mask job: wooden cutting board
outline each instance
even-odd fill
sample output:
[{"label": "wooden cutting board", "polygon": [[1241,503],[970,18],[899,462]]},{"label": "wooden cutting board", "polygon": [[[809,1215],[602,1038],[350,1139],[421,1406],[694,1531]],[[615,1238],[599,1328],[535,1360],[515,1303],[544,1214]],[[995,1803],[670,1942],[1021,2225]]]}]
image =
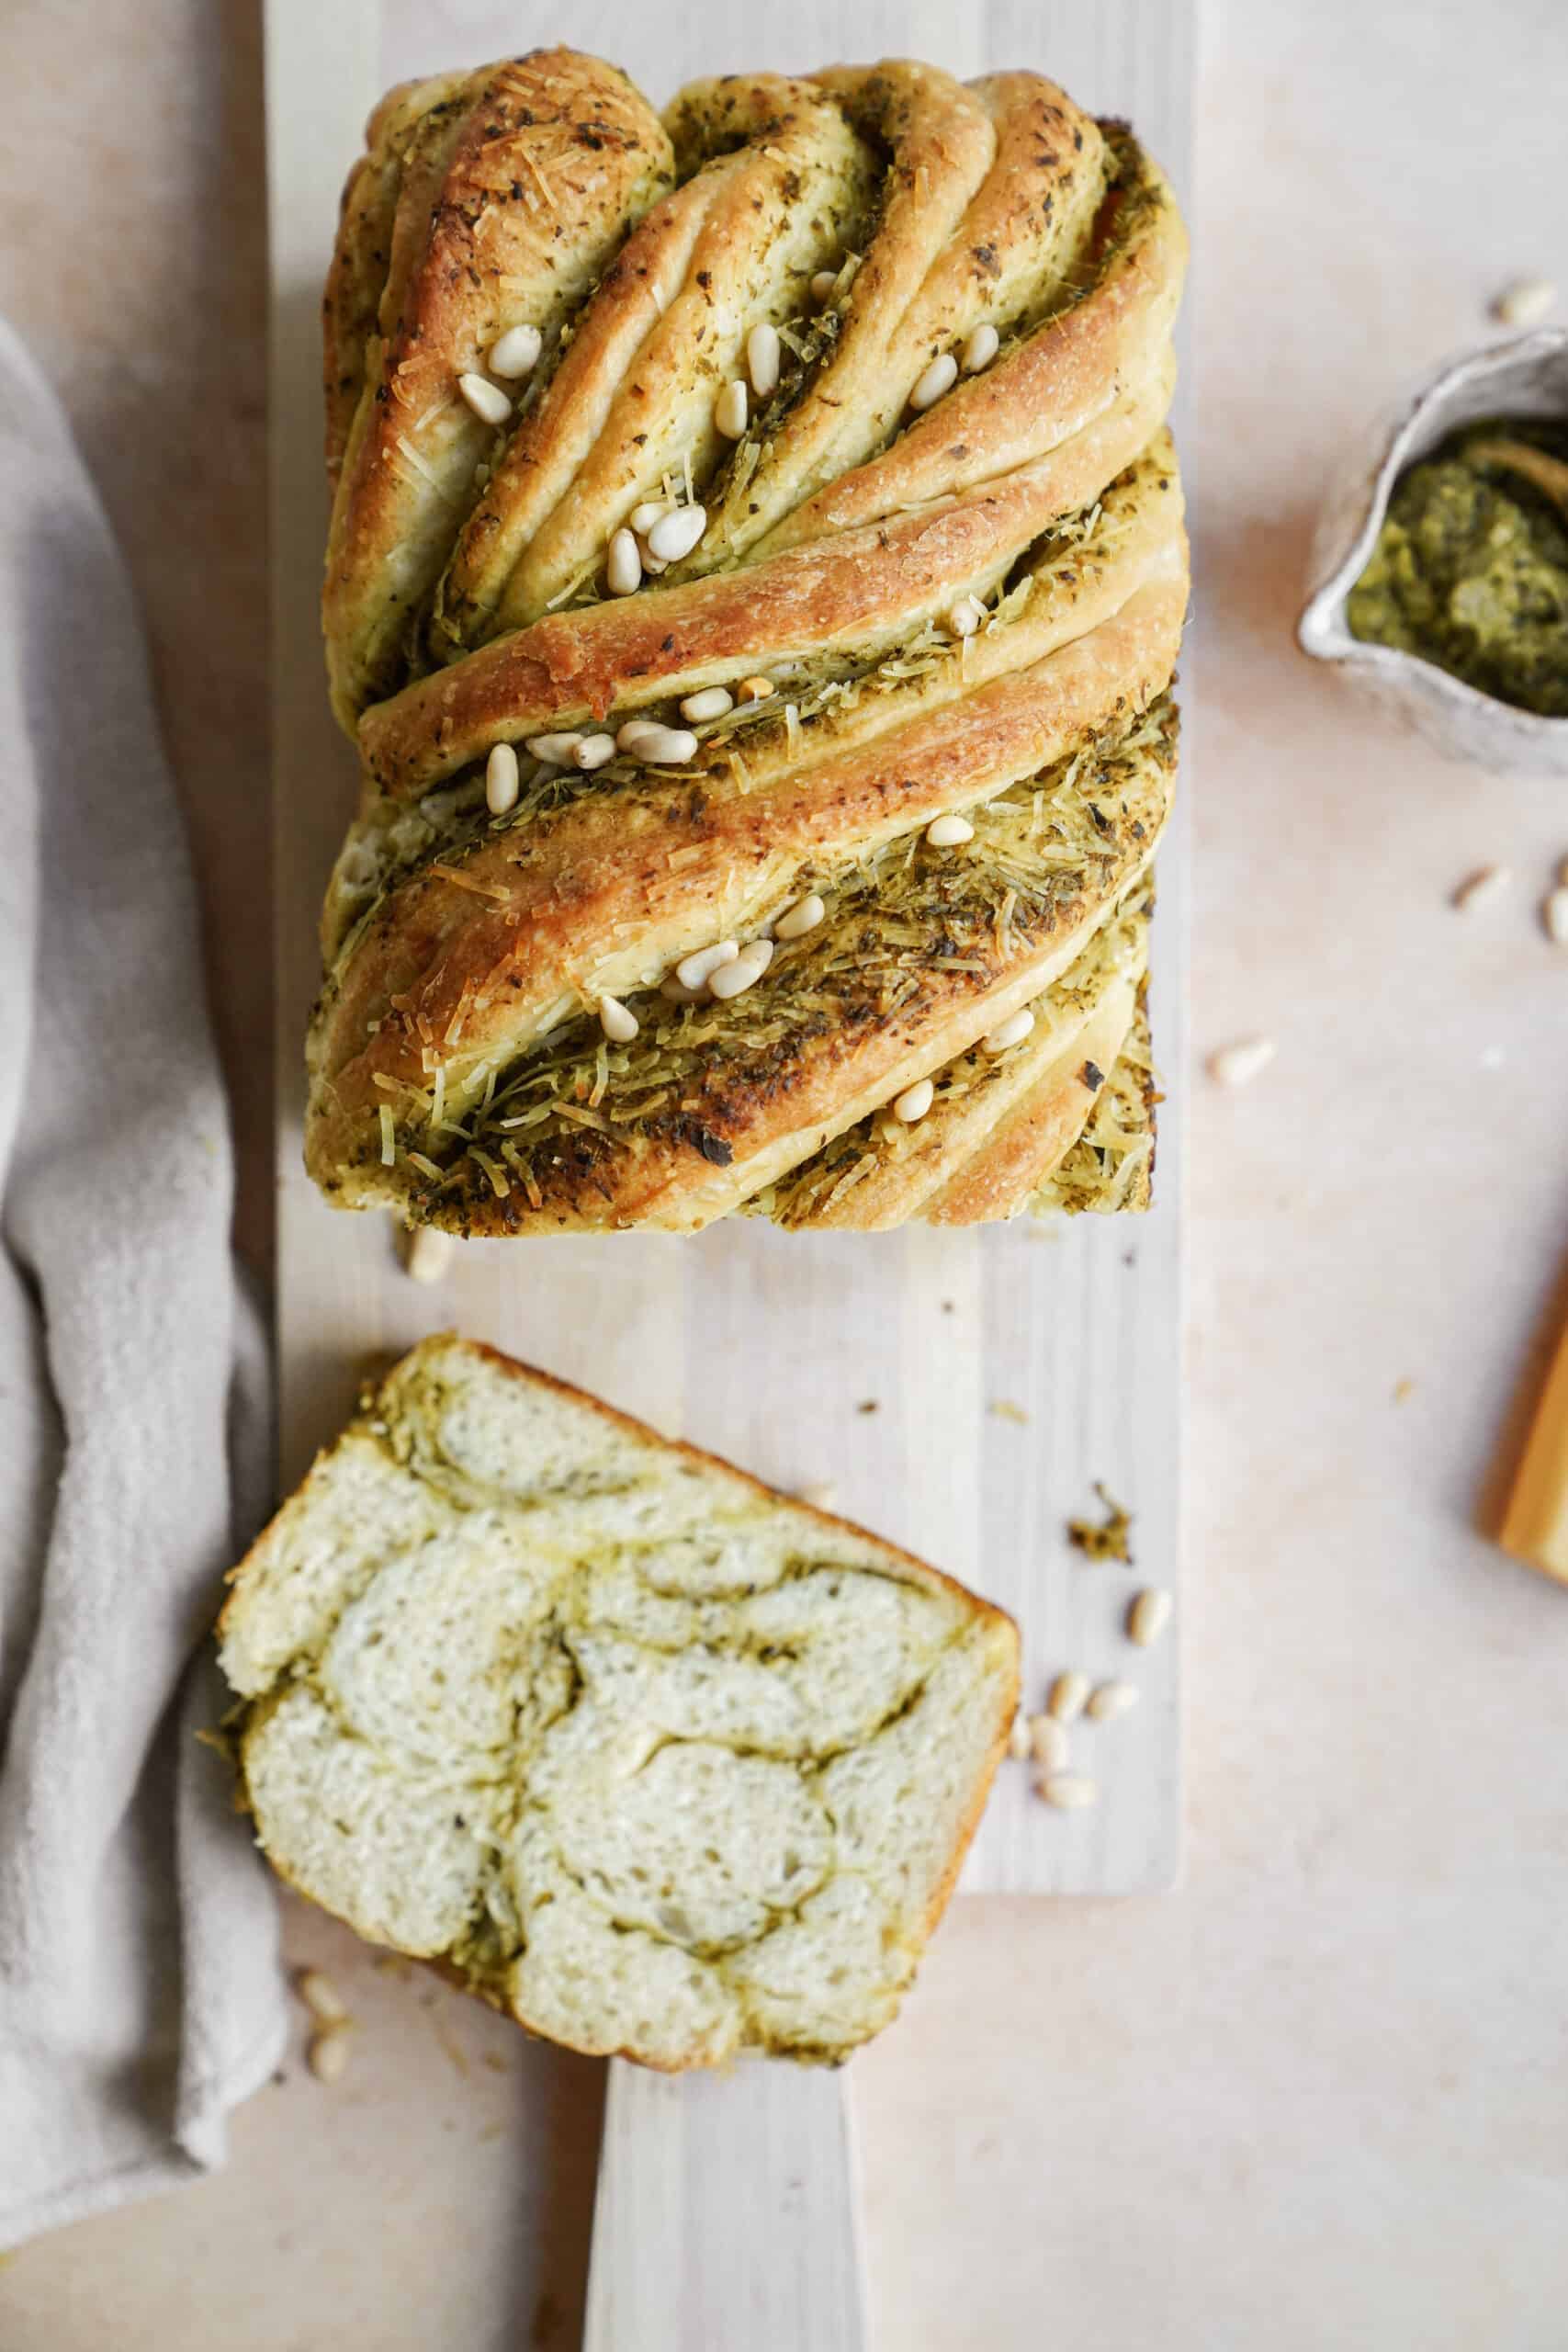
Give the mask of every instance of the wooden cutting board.
[{"label": "wooden cutting board", "polygon": [[[1005,1768],[961,1882],[965,1889],[1035,1894],[1154,1892],[1175,1883],[1180,1853],[1179,1631],[1146,1655],[1125,1644],[1126,1570],[1088,1565],[1066,1542],[1066,1519],[1093,1511],[1097,1480],[1133,1511],[1137,1577],[1179,1587],[1182,1112],[1187,803],[1194,770],[1189,681],[1179,811],[1160,853],[1151,1004],[1157,1061],[1166,1077],[1155,1212],[1143,1219],[1081,1218],[1058,1228],[795,1237],[740,1220],[694,1239],[646,1236],[463,1245],[451,1277],[432,1292],[403,1275],[388,1221],[329,1211],[300,1168],[303,1025],[319,979],[316,911],[354,797],[354,759],[326,708],[316,607],[327,509],[321,460],[319,300],[341,186],[372,102],[390,81],[564,38],[620,62],[657,104],[694,74],[917,54],[966,77],[1009,64],[1046,71],[1092,110],[1128,116],[1188,198],[1192,60],[1192,0],[807,0],[764,10],[721,0],[580,0],[559,11],[473,0],[268,0],[266,67],[273,312],[270,374],[278,1101],[277,1325],[283,1480],[292,1482],[348,1411],[366,1363],[448,1324],[491,1340],[786,1487],[831,1483],[837,1509],[974,1583],[1020,1620],[1030,1704],[1062,1665],[1134,1674],[1143,1702],[1129,1718],[1079,1738],[1100,1794],[1092,1811],[1059,1815],[1032,1797],[1025,1770]],[[761,2352],[846,2352],[863,2340],[839,2078],[759,2067],[720,2085],[669,2084],[616,2068],[608,2109],[588,2341],[601,2352],[755,2344]],[[765,2235],[765,2270],[746,2267]]]}]

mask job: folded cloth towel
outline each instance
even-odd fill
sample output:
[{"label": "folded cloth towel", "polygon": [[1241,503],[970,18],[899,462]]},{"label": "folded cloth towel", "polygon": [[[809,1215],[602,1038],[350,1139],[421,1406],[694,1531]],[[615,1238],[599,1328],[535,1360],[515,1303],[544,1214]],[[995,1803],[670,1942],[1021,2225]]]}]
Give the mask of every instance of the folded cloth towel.
[{"label": "folded cloth towel", "polygon": [[227,2111],[265,2079],[283,2047],[284,2014],[273,1901],[220,1764],[194,1737],[221,1702],[191,1656],[216,1611],[220,1572],[262,1514],[269,1435],[258,1324],[247,1351],[230,1247],[232,1169],[223,1092],[204,1006],[193,883],[155,723],[140,628],[117,548],[56,401],[16,338],[0,324],[0,2246],[220,2162]]}]

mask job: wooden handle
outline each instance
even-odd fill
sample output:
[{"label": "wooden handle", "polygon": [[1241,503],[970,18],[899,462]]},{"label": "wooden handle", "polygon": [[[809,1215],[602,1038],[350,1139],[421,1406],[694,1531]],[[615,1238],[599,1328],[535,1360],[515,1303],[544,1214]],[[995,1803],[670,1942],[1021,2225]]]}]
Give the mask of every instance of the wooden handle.
[{"label": "wooden handle", "polygon": [[583,2352],[865,2352],[866,2340],[845,2074],[758,2059],[716,2075],[661,2075],[617,2060],[612,2064],[596,2196]]},{"label": "wooden handle", "polygon": [[1568,1584],[1568,1327],[1564,1326],[1513,1486],[1499,1537],[1503,1548],[1520,1560]]}]

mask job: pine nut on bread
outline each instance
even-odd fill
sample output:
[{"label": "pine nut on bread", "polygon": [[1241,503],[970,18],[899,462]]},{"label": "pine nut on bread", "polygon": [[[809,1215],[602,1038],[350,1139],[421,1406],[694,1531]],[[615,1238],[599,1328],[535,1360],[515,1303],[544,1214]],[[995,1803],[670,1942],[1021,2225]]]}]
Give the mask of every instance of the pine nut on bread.
[{"label": "pine nut on bread", "polygon": [[222,1666],[239,1699],[228,1729],[258,1840],[280,1875],[375,1942],[434,1963],[542,2037],[671,2070],[716,2064],[742,2048],[834,2063],[891,2019],[944,1905],[1008,1737],[1018,1701],[1018,1634],[1008,1616],[916,1559],[489,1349],[446,1334],[423,1341],[395,1367],[236,1568],[220,1629]]}]

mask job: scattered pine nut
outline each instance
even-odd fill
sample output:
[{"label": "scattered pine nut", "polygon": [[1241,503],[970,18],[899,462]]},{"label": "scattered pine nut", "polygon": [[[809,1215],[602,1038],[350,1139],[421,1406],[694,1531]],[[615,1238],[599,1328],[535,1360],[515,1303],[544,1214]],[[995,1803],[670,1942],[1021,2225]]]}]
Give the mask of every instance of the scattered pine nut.
[{"label": "scattered pine nut", "polygon": [[407,1234],[403,1247],[403,1261],[405,1271],[412,1280],[427,1285],[442,1281],[449,1269],[456,1247],[452,1236],[436,1227],[421,1227]]},{"label": "scattered pine nut", "polygon": [[348,2036],[341,2027],[318,2033],[312,2037],[308,2049],[308,2062],[314,2075],[324,2084],[333,2084],[342,2077],[348,2062]]},{"label": "scattered pine nut", "polygon": [[609,544],[606,563],[606,583],[612,594],[626,595],[635,593],[641,583],[643,567],[641,555],[636,537],[629,528],[622,527],[614,532]]},{"label": "scattered pine nut", "polygon": [[542,338],[538,328],[531,324],[522,324],[508,330],[491,346],[488,355],[487,364],[492,374],[510,380],[526,376],[536,365],[542,352]]},{"label": "scattered pine nut", "polygon": [[520,785],[519,763],[515,750],[511,744],[503,742],[493,746],[488,757],[486,768],[486,803],[491,813],[499,816],[509,812],[518,798]]},{"label": "scattered pine nut", "polygon": [[1451,902],[1456,909],[1467,912],[1477,912],[1496,900],[1508,888],[1512,879],[1511,869],[1503,864],[1477,869],[1462,880],[1453,892]]},{"label": "scattered pine nut", "polygon": [[508,395],[485,377],[473,372],[463,372],[457,378],[458,392],[472,413],[483,422],[493,426],[503,424],[511,417],[513,403]]},{"label": "scattered pine nut", "polygon": [[995,325],[983,322],[973,329],[964,346],[962,364],[964,373],[977,372],[987,368],[996,356],[999,345],[999,336]]},{"label": "scattered pine nut", "polygon": [[825,918],[825,902],[819,895],[812,893],[804,897],[784,911],[775,921],[773,928],[776,938],[786,941],[804,935],[820,924]]},{"label": "scattered pine nut", "polygon": [[605,763],[615,755],[617,747],[615,736],[607,732],[596,732],[584,737],[574,748],[570,755],[572,763],[581,771],[591,772]]},{"label": "scattered pine nut", "polygon": [[987,1055],[998,1055],[1020,1043],[1031,1034],[1034,1025],[1035,1016],[1032,1008],[1024,1006],[982,1039],[982,1048]]},{"label": "scattered pine nut", "polygon": [[905,1124],[916,1124],[929,1113],[934,1098],[934,1086],[931,1078],[925,1078],[903,1091],[893,1102],[892,1109],[896,1118]]},{"label": "scattered pine nut", "polygon": [[1014,1760],[1026,1760],[1032,1754],[1031,1725],[1021,1713],[1014,1717],[1009,1735],[1007,1753]]},{"label": "scattered pine nut", "polygon": [[681,715],[691,723],[699,723],[726,715],[734,707],[732,695],[725,687],[716,685],[687,695],[680,703]]},{"label": "scattered pine nut", "polygon": [[671,502],[660,499],[643,502],[634,508],[627,519],[627,526],[639,537],[645,537],[658,521],[671,510]]},{"label": "scattered pine nut", "polygon": [[1512,282],[1496,296],[1492,306],[1494,315],[1500,322],[1513,326],[1524,326],[1540,322],[1556,307],[1558,299],[1557,288],[1549,279],[1537,276],[1524,277]]},{"label": "scattered pine nut", "polygon": [[665,727],[649,722],[643,725],[631,743],[621,743],[621,748],[628,750],[633,758],[645,764],[676,765],[684,764],[693,759],[698,749],[697,737],[687,730]]},{"label": "scattered pine nut", "polygon": [[820,307],[833,299],[837,289],[838,275],[834,270],[825,268],[813,275],[810,289],[813,300]]},{"label": "scattered pine nut", "polygon": [[1063,1810],[1078,1810],[1092,1806],[1096,1801],[1098,1792],[1095,1781],[1087,1776],[1069,1772],[1053,1772],[1042,1776],[1036,1782],[1037,1792],[1047,1804]]},{"label": "scattered pine nut", "polygon": [[737,690],[738,699],[743,703],[755,703],[769,698],[775,691],[773,682],[766,676],[759,674],[748,677],[740,682]]},{"label": "scattered pine nut", "polygon": [[1110,1722],[1128,1712],[1137,1704],[1140,1694],[1135,1685],[1124,1679],[1116,1679],[1099,1685],[1090,1693],[1086,1704],[1085,1713],[1096,1722]]},{"label": "scattered pine nut", "polygon": [[1542,905],[1542,919],[1547,934],[1557,944],[1568,944],[1568,884],[1559,883],[1548,895]]},{"label": "scattered pine nut", "polygon": [[708,981],[709,993],[716,999],[726,1001],[741,994],[761,978],[767,969],[773,954],[773,942],[759,938],[750,943],[731,960],[725,963],[713,972]]},{"label": "scattered pine nut", "polygon": [[1054,1772],[1066,1768],[1069,1750],[1068,1732],[1065,1724],[1048,1713],[1040,1713],[1028,1717],[1026,1724],[1029,1751],[1043,1772]]},{"label": "scattered pine nut", "polygon": [[581,730],[561,730],[543,734],[525,740],[525,747],[533,757],[548,764],[563,766],[571,763],[575,753],[584,739]]},{"label": "scattered pine nut", "polygon": [[1237,1087],[1248,1083],[1262,1073],[1276,1057],[1277,1046],[1273,1038],[1260,1036],[1225,1046],[1210,1056],[1207,1067],[1211,1078],[1218,1083],[1229,1087]]},{"label": "scattered pine nut", "polygon": [[707,521],[706,510],[699,503],[677,508],[662,516],[653,525],[647,537],[648,549],[652,556],[669,564],[680,560],[695,548],[705,531]]},{"label": "scattered pine nut", "polygon": [[776,390],[780,379],[781,344],[777,331],[772,324],[763,322],[752,328],[747,338],[747,364],[751,388],[759,399],[766,399]]},{"label": "scattered pine nut", "polygon": [[985,624],[987,608],[979,597],[970,594],[959,599],[945,616],[946,626],[959,638],[970,638]]},{"label": "scattered pine nut", "polygon": [[606,995],[599,999],[598,1011],[601,1026],[606,1038],[615,1043],[629,1043],[637,1035],[639,1028],[637,1018],[628,1008],[614,997]]},{"label": "scattered pine nut", "polygon": [[743,379],[736,379],[727,383],[715,400],[714,422],[716,431],[727,439],[738,440],[745,435],[749,419],[749,400],[747,384]]},{"label": "scattered pine nut", "polygon": [[306,1967],[299,1972],[295,1981],[296,1990],[300,1999],[319,2024],[325,2026],[341,2026],[348,2022],[349,2012],[332,1979],[322,1970]]},{"label": "scattered pine nut", "polygon": [[958,377],[958,363],[951,353],[943,353],[931,362],[918,379],[909,395],[908,406],[917,412],[928,410],[951,389]]},{"label": "scattered pine nut", "polygon": [[1161,1588],[1148,1588],[1140,1591],[1130,1604],[1127,1618],[1128,1637],[1139,1646],[1149,1647],[1158,1641],[1168,1623],[1173,1610],[1173,1597],[1168,1589]]},{"label": "scattered pine nut", "polygon": [[1088,1676],[1078,1669],[1067,1669],[1059,1673],[1051,1684],[1046,1699],[1046,1713],[1059,1723],[1066,1723],[1076,1719],[1083,1711],[1090,1688]]},{"label": "scattered pine nut", "polygon": [[686,990],[699,991],[706,985],[716,971],[739,958],[740,950],[738,941],[727,940],[690,954],[675,966],[675,977]]},{"label": "scattered pine nut", "polygon": [[616,733],[615,739],[618,750],[629,753],[633,752],[637,742],[645,735],[650,732],[658,733],[663,731],[660,722],[645,718],[634,718],[623,723]]},{"label": "scattered pine nut", "polygon": [[954,812],[937,817],[928,827],[925,835],[926,842],[935,848],[961,845],[974,839],[975,827],[965,819]]}]

